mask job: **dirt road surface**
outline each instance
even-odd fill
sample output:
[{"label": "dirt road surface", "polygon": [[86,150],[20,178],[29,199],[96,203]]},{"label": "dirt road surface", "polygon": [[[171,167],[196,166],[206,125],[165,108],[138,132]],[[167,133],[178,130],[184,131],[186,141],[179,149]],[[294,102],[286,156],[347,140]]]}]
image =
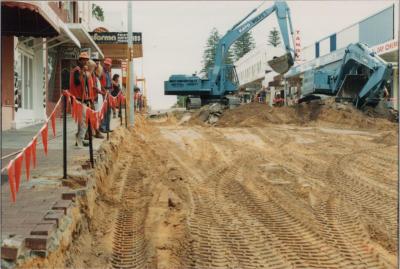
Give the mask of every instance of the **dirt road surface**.
[{"label": "dirt road surface", "polygon": [[115,164],[118,168],[110,181],[112,185],[98,199],[95,217],[89,222],[89,232],[82,234],[67,252],[64,263],[69,267],[160,268],[397,268],[397,127],[361,129],[327,125],[266,124],[246,127],[214,127],[183,124],[171,117],[141,122]]}]

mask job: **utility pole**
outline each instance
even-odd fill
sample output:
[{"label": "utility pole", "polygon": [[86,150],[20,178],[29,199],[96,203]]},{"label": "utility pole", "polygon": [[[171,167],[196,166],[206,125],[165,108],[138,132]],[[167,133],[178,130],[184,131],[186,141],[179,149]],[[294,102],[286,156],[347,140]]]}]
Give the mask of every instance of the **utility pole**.
[{"label": "utility pole", "polygon": [[128,109],[128,126],[134,126],[134,87],[135,85],[134,78],[133,53],[132,27],[132,5],[131,1],[128,1],[128,33],[127,31],[128,39],[128,65],[127,88],[127,96],[126,109]]}]

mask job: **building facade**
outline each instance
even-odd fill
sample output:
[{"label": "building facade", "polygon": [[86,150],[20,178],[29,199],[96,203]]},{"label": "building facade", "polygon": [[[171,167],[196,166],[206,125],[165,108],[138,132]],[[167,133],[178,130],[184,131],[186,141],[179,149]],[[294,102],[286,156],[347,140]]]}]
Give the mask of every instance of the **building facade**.
[{"label": "building facade", "polygon": [[86,22],[91,19],[80,17],[79,8],[83,2],[73,1],[1,1],[1,8],[2,16],[1,33],[2,51],[1,49],[2,79],[2,129],[20,128],[44,121],[52,110],[55,104],[61,96],[63,77],[72,65],[63,64],[64,59],[75,57],[74,61],[81,50],[90,50],[97,51],[102,55],[101,51],[89,35],[85,25],[79,22]]},{"label": "building facade", "polygon": [[[398,79],[399,75],[398,66],[398,44],[399,4],[395,3],[378,12],[335,33],[333,33],[304,47],[300,51],[300,58],[284,77],[290,78],[292,88],[289,89],[291,95],[297,95],[301,84],[302,77],[305,71],[316,67],[331,68],[335,68],[343,57],[345,48],[352,43],[361,42],[366,44],[370,47],[382,58],[393,65],[392,94],[392,102],[397,105],[398,89]],[[267,63],[275,55],[279,56],[283,54],[283,49],[274,51],[272,47],[265,47],[263,48],[257,48],[244,56],[235,63],[241,87],[247,87],[256,81],[256,87],[268,87],[271,83],[276,85],[276,73],[272,72]]]}]

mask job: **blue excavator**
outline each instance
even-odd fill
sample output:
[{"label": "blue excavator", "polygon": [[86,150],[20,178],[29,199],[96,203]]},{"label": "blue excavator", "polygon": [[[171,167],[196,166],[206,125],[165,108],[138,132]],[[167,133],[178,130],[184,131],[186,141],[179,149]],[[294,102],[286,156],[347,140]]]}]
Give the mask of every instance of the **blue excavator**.
[{"label": "blue excavator", "polygon": [[[208,70],[206,79],[202,78],[196,75],[171,75],[168,81],[164,81],[164,91],[165,95],[172,95],[187,96],[186,101],[186,105],[187,109],[199,108],[203,105],[216,102],[231,106],[239,104],[239,99],[233,95],[238,89],[239,84],[238,79],[234,65],[225,64],[224,61],[230,46],[245,33],[249,31],[275,11],[286,52],[283,56],[275,57],[268,63],[275,72],[282,74],[286,73],[294,63],[293,36],[293,29],[291,20],[289,7],[285,1],[275,1],[272,7],[265,10],[256,16],[250,18],[259,8],[254,9],[246,16],[232,27],[220,40],[217,46],[215,56],[215,61],[213,67]],[[289,30],[291,35],[289,38]]]},{"label": "blue excavator", "polygon": [[375,107],[381,101],[386,89],[390,87],[390,82],[392,71],[392,65],[381,58],[365,44],[361,43],[347,45],[343,58],[335,68],[314,68],[304,73],[303,85],[301,90],[302,98],[299,99],[299,103],[316,99],[320,99],[324,96],[335,96],[337,102],[345,101],[353,103],[357,108],[361,109],[367,106]]}]

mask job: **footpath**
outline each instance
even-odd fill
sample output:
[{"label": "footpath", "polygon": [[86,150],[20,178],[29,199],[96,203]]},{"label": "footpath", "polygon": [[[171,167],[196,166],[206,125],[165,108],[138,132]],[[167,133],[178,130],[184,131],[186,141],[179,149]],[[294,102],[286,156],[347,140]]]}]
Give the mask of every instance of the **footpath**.
[{"label": "footpath", "polygon": [[[58,247],[61,234],[72,221],[69,211],[77,195],[85,191],[86,185],[83,179],[87,177],[92,170],[89,159],[89,147],[76,148],[75,143],[75,135],[77,127],[72,118],[68,116],[67,125],[67,179],[62,179],[63,175],[62,119],[57,118],[56,125],[56,137],[49,131],[48,152],[46,157],[39,137],[36,151],[37,155],[37,168],[31,168],[30,180],[26,181],[25,169],[22,169],[20,186],[16,201],[13,204],[6,171],[2,173],[1,188],[1,268],[12,268],[32,256],[46,257],[50,251]],[[16,130],[2,131],[2,168],[8,165],[9,160],[16,156],[11,154],[20,150],[27,145],[43,124],[36,125]],[[104,139],[93,138],[93,150],[95,161],[101,144],[108,139],[104,133]],[[116,118],[111,120],[111,129],[116,129],[121,125],[120,118]]]}]

